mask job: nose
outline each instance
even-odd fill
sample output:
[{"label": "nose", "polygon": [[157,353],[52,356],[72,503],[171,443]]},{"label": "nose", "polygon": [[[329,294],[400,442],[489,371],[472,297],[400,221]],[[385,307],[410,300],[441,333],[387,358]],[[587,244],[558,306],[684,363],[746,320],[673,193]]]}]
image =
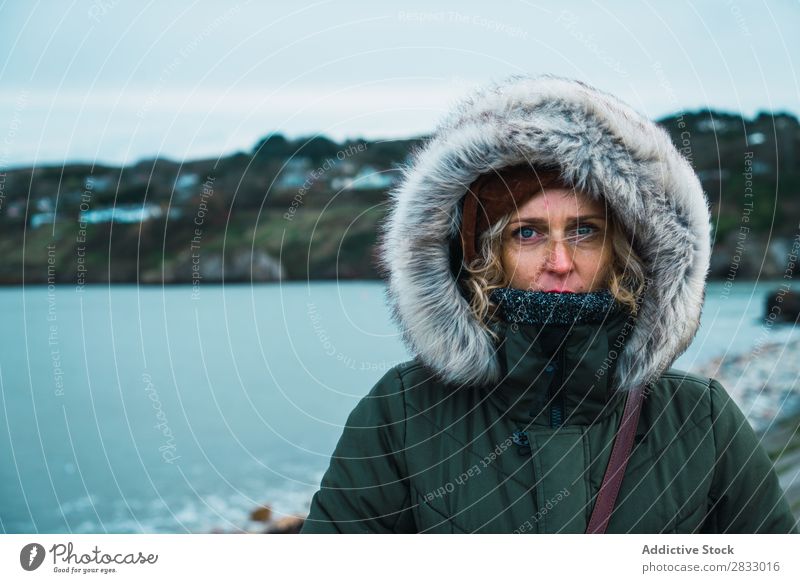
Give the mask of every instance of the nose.
[{"label": "nose", "polygon": [[556,241],[551,241],[548,251],[547,263],[547,267],[551,272],[560,273],[567,273],[573,269],[573,261],[572,252],[569,246],[561,239]]}]

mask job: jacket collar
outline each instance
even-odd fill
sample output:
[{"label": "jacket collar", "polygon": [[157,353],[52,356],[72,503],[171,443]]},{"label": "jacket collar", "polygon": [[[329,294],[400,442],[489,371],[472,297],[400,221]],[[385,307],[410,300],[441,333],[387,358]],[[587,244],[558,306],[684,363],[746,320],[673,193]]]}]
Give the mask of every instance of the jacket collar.
[{"label": "jacket collar", "polygon": [[557,401],[551,397],[553,391],[560,388],[563,399],[564,417],[563,425],[589,425],[610,414],[623,402],[624,393],[615,389],[609,382],[628,335],[633,328],[635,318],[606,291],[583,294],[561,294],[502,289],[492,291],[492,299],[499,300],[501,321],[494,327],[498,334],[497,353],[501,371],[499,383],[484,386],[488,398],[515,423],[550,427],[550,406]]}]

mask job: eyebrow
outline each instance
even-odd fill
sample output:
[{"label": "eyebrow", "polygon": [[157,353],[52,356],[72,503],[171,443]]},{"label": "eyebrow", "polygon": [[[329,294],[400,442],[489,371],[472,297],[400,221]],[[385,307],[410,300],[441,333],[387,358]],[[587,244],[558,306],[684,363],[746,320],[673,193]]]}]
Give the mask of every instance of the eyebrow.
[{"label": "eyebrow", "polygon": [[[522,217],[509,223],[509,226],[524,223],[535,225],[542,225],[547,226],[549,223],[548,219],[537,217]],[[589,220],[606,220],[606,217],[601,215],[583,215],[572,218],[571,222],[576,223]]]}]

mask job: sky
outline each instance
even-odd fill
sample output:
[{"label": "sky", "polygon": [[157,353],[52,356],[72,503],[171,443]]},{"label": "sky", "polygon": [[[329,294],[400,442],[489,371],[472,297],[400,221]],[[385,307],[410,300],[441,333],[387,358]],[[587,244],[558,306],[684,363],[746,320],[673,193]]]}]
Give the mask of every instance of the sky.
[{"label": "sky", "polygon": [[277,131],[291,138],[322,134],[337,140],[411,137],[430,133],[451,105],[472,88],[517,73],[549,73],[580,79],[616,95],[651,118],[707,107],[750,116],[762,110],[800,113],[800,34],[800,2],[785,0],[650,1],[558,2],[364,2],[324,0],[319,2],[66,0],[0,0],[0,170],[20,166],[61,165],[67,162],[129,164],[159,156],[181,161],[249,151],[261,137]]}]

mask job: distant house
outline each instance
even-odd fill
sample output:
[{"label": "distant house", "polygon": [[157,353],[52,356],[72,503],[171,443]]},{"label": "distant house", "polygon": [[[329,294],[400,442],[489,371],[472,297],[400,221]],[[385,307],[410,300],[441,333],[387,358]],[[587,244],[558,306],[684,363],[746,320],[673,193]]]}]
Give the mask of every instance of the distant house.
[{"label": "distant house", "polygon": [[145,205],[120,205],[113,207],[89,210],[80,214],[80,220],[92,224],[113,222],[120,223],[141,223],[162,216],[163,212],[159,205],[151,204]]},{"label": "distant house", "polygon": [[310,169],[310,159],[306,157],[295,157],[286,161],[280,173],[276,183],[278,187],[287,188],[301,188],[305,183],[308,177]]},{"label": "distant house", "polygon": [[[113,222],[118,223],[142,223],[163,216],[164,212],[160,206],[156,204],[139,205],[131,204],[105,208],[97,208],[79,214],[79,220],[91,224],[96,224]],[[30,227],[37,228],[46,224],[53,224],[56,220],[55,212],[40,212],[30,216]],[[183,215],[178,208],[171,208],[168,217],[173,218],[178,218]]]},{"label": "distant house", "polygon": [[701,132],[717,133],[735,129],[735,124],[728,120],[718,117],[716,118],[709,118],[698,121],[697,126]]},{"label": "distant house", "polygon": [[353,161],[349,160],[345,160],[338,164],[339,170],[341,174],[346,176],[350,176],[354,175],[357,171],[357,165]]},{"label": "distant house", "polygon": [[40,197],[36,202],[36,210],[44,212],[48,212],[53,210],[53,202],[50,198],[46,197]]},{"label": "distant house", "polygon": [[22,200],[17,200],[12,202],[7,206],[6,213],[9,218],[18,218],[22,217],[25,209],[25,204]]},{"label": "distant house", "polygon": [[36,213],[31,216],[30,221],[30,225],[34,229],[46,224],[51,224],[55,222],[55,212],[44,212],[42,213]]},{"label": "distant house", "polygon": [[331,186],[336,190],[377,190],[386,189],[392,186],[394,182],[394,177],[391,171],[381,171],[369,165],[364,165],[354,177],[342,176],[335,178],[331,181]]},{"label": "distant house", "polygon": [[353,178],[349,188],[356,190],[369,190],[384,189],[390,187],[394,182],[393,173],[389,171],[380,171],[372,166],[366,165],[361,168],[357,175]]},{"label": "distant house", "polygon": [[331,188],[337,191],[350,189],[353,181],[352,177],[341,177],[336,177],[331,180]]},{"label": "distant house", "polygon": [[200,181],[200,177],[194,173],[186,173],[179,176],[175,183],[174,191],[176,200],[180,201],[184,201],[189,199],[193,196]]}]

